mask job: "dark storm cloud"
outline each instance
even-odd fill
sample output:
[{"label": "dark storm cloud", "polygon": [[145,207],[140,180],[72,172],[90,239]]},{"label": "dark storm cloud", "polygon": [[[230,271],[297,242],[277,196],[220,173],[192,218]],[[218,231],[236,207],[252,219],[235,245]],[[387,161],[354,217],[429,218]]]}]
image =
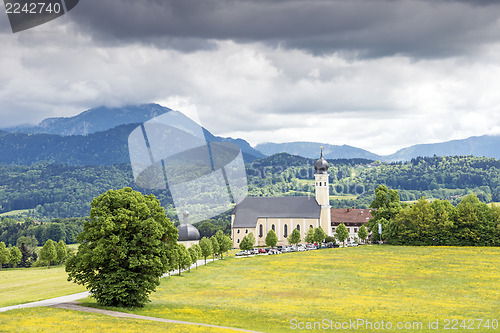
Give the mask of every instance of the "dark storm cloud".
[{"label": "dark storm cloud", "polygon": [[117,0],[111,1],[87,0],[80,2],[79,7],[72,11],[72,16],[80,28],[91,33],[95,39],[103,43],[120,43],[134,41],[153,44],[157,46],[187,51],[213,47],[214,40],[233,40],[239,42],[262,42],[283,47],[303,49],[316,54],[336,52],[344,52],[364,57],[375,57],[400,54],[416,57],[443,57],[472,52],[483,45],[499,39],[500,33],[497,23],[500,13],[500,7],[496,1],[450,0],[432,1],[428,0],[414,1],[380,0],[295,1],[223,0],[204,1],[194,0]]}]

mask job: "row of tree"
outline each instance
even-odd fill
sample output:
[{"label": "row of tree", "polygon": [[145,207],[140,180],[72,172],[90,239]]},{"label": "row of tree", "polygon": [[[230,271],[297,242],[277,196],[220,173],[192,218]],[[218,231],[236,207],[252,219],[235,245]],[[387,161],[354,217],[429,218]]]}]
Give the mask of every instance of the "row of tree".
[{"label": "row of tree", "polygon": [[5,242],[0,242],[0,269],[4,266],[15,268],[16,267],[31,267],[34,263],[39,266],[45,265],[49,267],[54,264],[62,264],[70,252],[66,244],[62,240],[57,243],[49,239],[41,249],[39,254],[37,253],[36,246],[33,246],[33,242],[26,236],[26,240],[20,237],[18,245],[6,247]]},{"label": "row of tree", "polygon": [[[345,225],[342,222],[336,229],[335,237],[327,236],[323,229],[321,227],[311,228],[310,227],[303,240],[307,243],[313,243],[320,244],[324,242],[329,243],[338,241],[345,244],[346,239],[349,237],[349,233]],[[251,250],[255,245],[255,238],[252,232],[245,236],[244,236],[240,243],[239,248],[242,250]],[[270,229],[266,235],[265,241],[265,245],[272,248],[276,246],[278,241],[278,237],[273,229]],[[287,238],[290,245],[297,245],[302,241],[300,231],[296,227]],[[358,232],[359,239],[365,240],[368,236],[368,231],[363,225]]]},{"label": "row of tree", "polygon": [[50,221],[52,222],[39,222],[34,220],[33,218],[28,217],[20,221],[10,218],[5,218],[0,221],[0,241],[6,242],[7,246],[17,244],[19,238],[26,237],[30,237],[37,241],[35,245],[44,244],[49,238],[57,242],[61,240],[68,244],[75,244],[77,236],[82,230],[83,223],[87,218],[55,218]]},{"label": "row of tree", "polygon": [[[367,224],[374,240],[381,239],[388,244],[415,245],[448,245],[471,246],[500,246],[500,207],[495,205],[488,205],[480,201],[476,195],[472,194],[465,197],[454,207],[448,200],[435,200],[430,202],[423,197],[413,204],[401,203],[398,190],[388,189],[384,184],[375,189],[375,198],[370,207],[375,209],[372,213],[373,217]],[[382,228],[382,235],[379,234],[379,223]]]}]

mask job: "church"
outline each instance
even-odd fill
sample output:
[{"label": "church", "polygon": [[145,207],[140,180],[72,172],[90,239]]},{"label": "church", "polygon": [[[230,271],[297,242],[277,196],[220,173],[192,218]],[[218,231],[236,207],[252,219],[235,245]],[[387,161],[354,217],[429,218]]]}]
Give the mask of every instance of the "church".
[{"label": "church", "polygon": [[233,246],[238,248],[241,240],[250,233],[254,234],[256,242],[253,246],[265,246],[265,239],[269,230],[274,230],[278,238],[278,245],[289,245],[287,238],[295,228],[300,231],[302,243],[309,229],[321,227],[327,236],[333,236],[336,228],[340,223],[344,223],[348,228],[350,239],[355,239],[360,226],[368,222],[371,217],[371,210],[349,209],[331,209],[329,202],[329,184],[328,163],[324,158],[321,150],[321,157],[314,163],[315,177],[315,197],[309,196],[305,197],[247,197],[234,208],[232,216],[232,234]]},{"label": "church", "polygon": [[302,241],[311,227],[316,228],[321,226],[327,235],[332,236],[331,217],[331,208],[329,204],[329,187],[328,162],[324,159],[321,150],[321,157],[314,163],[316,192],[315,197],[247,197],[234,208],[232,216],[232,238],[234,247],[238,247],[243,237],[251,233],[255,236],[256,242],[255,246],[265,246],[265,238],[269,230],[273,229],[278,237],[278,245],[288,245],[287,236],[295,229],[299,229]]}]

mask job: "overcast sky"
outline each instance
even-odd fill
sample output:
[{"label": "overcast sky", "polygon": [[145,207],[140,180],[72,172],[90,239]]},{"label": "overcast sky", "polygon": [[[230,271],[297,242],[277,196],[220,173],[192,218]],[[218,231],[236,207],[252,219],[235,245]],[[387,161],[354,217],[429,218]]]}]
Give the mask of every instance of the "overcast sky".
[{"label": "overcast sky", "polygon": [[215,135],[242,137],[254,145],[264,142],[312,141],[360,147],[380,154],[389,154],[413,144],[439,142],[487,134],[500,134],[500,1],[460,0],[303,0],[213,0],[80,0],[79,4],[66,15],[36,28],[12,34],[6,13],[0,11],[0,127],[39,122],[47,117],[72,116],[92,107],[156,102],[177,110],[191,112],[197,109],[201,123]]}]

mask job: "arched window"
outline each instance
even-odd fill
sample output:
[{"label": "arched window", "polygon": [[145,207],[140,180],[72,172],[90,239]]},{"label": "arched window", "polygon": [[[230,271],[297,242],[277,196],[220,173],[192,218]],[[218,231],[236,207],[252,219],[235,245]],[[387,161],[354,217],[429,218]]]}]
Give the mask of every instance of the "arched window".
[{"label": "arched window", "polygon": [[239,228],[237,231],[238,235],[240,232]]},{"label": "arched window", "polygon": [[240,243],[240,240],[238,238],[237,243]]},{"label": "arched window", "polygon": [[248,233],[248,229],[245,229],[245,233]]},{"label": "arched window", "polygon": [[299,232],[300,230],[300,226],[301,225],[297,224],[296,228]]},{"label": "arched window", "polygon": [[310,224],[309,228],[313,228],[312,224],[311,226]]},{"label": "arched window", "polygon": [[274,223],[271,227],[272,230],[275,231],[275,226]]},{"label": "arched window", "polygon": [[259,237],[263,237],[263,226],[262,223],[259,227]]},{"label": "arched window", "polygon": [[285,223],[284,228],[284,237],[287,238],[288,234],[288,227]]}]

